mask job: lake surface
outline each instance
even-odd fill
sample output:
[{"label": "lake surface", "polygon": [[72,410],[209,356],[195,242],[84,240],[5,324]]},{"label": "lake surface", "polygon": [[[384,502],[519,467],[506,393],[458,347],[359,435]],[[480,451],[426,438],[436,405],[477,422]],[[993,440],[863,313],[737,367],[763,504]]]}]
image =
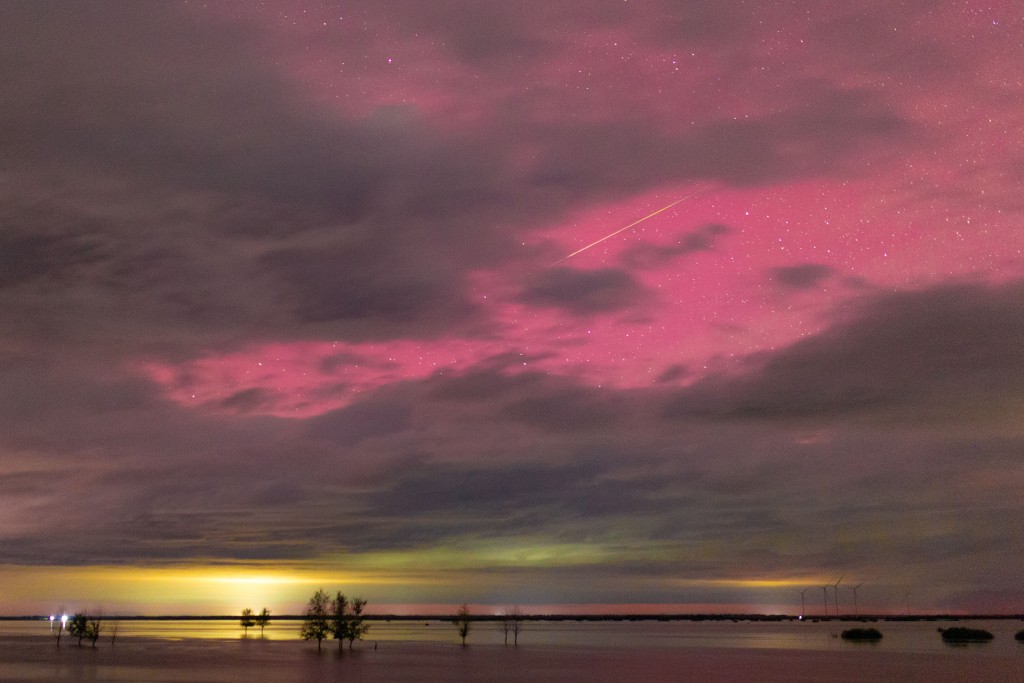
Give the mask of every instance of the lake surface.
[{"label": "lake surface", "polygon": [[[996,654],[1024,652],[1024,646],[1014,640],[1014,634],[1024,628],[1024,621],[1015,619],[1000,620],[880,621],[869,623],[841,621],[595,621],[524,621],[519,645],[661,648],[696,648],[834,650],[857,648],[897,652],[946,652],[950,647],[941,641],[937,629],[960,625],[989,630],[997,638],[984,646],[983,652]],[[242,640],[244,631],[235,620],[120,620],[117,638]],[[372,620],[363,647],[374,642],[414,642],[459,643],[454,626],[448,621]],[[46,621],[0,621],[0,636],[47,636],[53,632]],[[475,622],[468,639],[469,644],[500,645],[505,639],[499,622]],[[298,641],[299,620],[273,620],[262,636],[263,640]],[[844,629],[869,626],[881,630],[885,638],[877,644],[849,643],[837,637]],[[261,640],[259,629],[250,627],[247,640]],[[107,619],[101,643],[109,640],[112,623]]]},{"label": "lake surface", "polygon": [[[460,646],[453,625],[443,621],[373,621],[367,639],[352,652],[339,655],[335,641],[325,641],[322,650],[297,638],[298,622],[274,620],[261,640],[257,631],[242,639],[240,626],[230,621],[123,621],[119,625],[117,641],[112,647],[107,632],[95,648],[78,646],[66,636],[58,649],[46,622],[0,622],[0,680],[12,682],[73,680],[161,682],[296,681],[468,681],[616,681],[762,681],[784,683],[800,681],[876,682],[896,680],[910,682],[1024,681],[1024,645],[1013,640],[1024,621],[874,622],[885,638],[878,644],[850,643],[837,638],[842,629],[864,625],[847,622],[571,622],[525,622],[519,647],[504,647],[499,623],[475,622],[465,648]],[[956,648],[943,643],[936,629],[960,624],[989,630],[997,637],[990,643]]]}]

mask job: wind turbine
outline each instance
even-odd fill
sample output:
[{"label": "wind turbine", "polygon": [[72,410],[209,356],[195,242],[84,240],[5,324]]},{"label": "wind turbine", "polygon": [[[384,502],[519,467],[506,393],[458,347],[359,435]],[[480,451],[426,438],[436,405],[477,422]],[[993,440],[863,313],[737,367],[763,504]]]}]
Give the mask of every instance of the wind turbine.
[{"label": "wind turbine", "polygon": [[824,596],[825,616],[828,617],[828,595],[827,593],[828,589],[828,585],[821,587],[823,591]]},{"label": "wind turbine", "polygon": [[844,577],[845,576],[841,574],[839,578],[832,586],[834,593],[836,608],[836,616],[838,617],[840,613],[839,606],[839,594],[838,587]]},{"label": "wind turbine", "polygon": [[857,591],[861,586],[863,584],[859,584],[851,587],[853,593],[855,609],[855,616],[859,618],[858,600],[857,595]]},{"label": "wind turbine", "polygon": [[811,588],[809,587],[799,591],[801,598],[801,607],[800,618],[803,619],[805,615],[805,593]]}]

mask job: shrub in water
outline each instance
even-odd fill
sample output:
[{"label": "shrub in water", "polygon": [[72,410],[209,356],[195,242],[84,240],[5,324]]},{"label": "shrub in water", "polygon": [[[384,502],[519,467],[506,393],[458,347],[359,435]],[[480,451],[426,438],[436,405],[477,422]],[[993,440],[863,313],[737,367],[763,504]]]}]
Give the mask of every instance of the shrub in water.
[{"label": "shrub in water", "polygon": [[952,627],[941,631],[941,635],[943,640],[948,643],[987,642],[994,638],[993,634],[983,629],[976,629],[961,627]]},{"label": "shrub in water", "polygon": [[842,639],[854,641],[868,641],[873,642],[882,639],[882,633],[876,629],[872,628],[855,628],[844,630],[841,634]]}]

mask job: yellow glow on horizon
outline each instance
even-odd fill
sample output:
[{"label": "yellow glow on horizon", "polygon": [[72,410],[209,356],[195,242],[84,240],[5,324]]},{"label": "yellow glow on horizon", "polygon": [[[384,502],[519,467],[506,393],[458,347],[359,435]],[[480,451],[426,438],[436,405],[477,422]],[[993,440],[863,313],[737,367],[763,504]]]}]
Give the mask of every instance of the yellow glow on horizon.
[{"label": "yellow glow on horizon", "polygon": [[125,613],[206,613],[233,614],[247,606],[258,610],[265,605],[277,612],[298,611],[315,588],[350,591],[387,586],[403,587],[433,581],[429,578],[363,571],[338,571],[299,566],[196,565],[163,567],[99,566],[8,566],[0,566],[10,607],[18,613],[43,613],[64,605],[69,609],[100,609]]},{"label": "yellow glow on horizon", "polygon": [[42,566],[0,565],[0,576],[4,579],[5,604],[0,607],[8,614],[43,614],[62,606],[124,614],[238,614],[242,608],[268,608],[275,614],[299,614],[314,589],[338,590],[370,599],[375,604],[459,603],[463,595],[492,594],[497,579],[511,595],[553,596],[579,594],[572,583],[559,584],[560,578],[539,587],[531,582],[546,571],[587,567],[612,569],[612,575],[596,574],[587,586],[591,595],[626,595],[661,585],[667,595],[686,595],[700,604],[712,590],[750,591],[752,604],[778,601],[782,592],[833,583],[835,577],[748,576],[735,578],[635,577],[614,575],[614,568],[638,557],[672,562],[679,551],[671,546],[637,546],[628,542],[552,543],[542,538],[524,536],[500,541],[467,537],[442,546],[330,556],[289,562],[244,561],[227,563],[199,560],[159,566]]}]

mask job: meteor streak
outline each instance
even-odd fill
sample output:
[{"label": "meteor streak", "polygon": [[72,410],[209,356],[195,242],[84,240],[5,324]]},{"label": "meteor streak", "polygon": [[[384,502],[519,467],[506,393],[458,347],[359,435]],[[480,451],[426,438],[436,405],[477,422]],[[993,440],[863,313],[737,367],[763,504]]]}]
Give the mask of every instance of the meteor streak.
[{"label": "meteor streak", "polygon": [[553,266],[563,262],[601,243],[669,209],[687,199],[695,195],[697,193],[692,193],[673,202],[668,205],[649,214],[575,251],[551,264]]}]

